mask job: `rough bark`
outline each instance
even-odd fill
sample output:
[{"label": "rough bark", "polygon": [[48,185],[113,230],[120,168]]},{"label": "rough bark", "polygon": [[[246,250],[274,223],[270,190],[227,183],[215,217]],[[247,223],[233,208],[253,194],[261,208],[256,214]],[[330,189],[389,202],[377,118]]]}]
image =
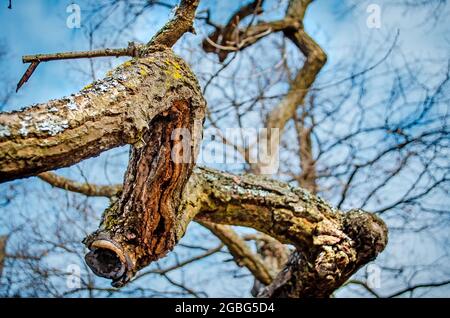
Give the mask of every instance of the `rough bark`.
[{"label": "rough bark", "polygon": [[79,92],[68,97],[51,101],[18,111],[0,114],[0,182],[29,176],[53,169],[72,165],[84,159],[95,156],[106,150],[126,144],[140,146],[153,118],[165,111],[169,111],[177,101],[185,101],[197,107],[204,104],[196,79],[185,63],[168,49],[150,52],[146,57],[133,59],[124,63],[112,71],[103,79],[89,85]]},{"label": "rough bark", "polygon": [[[199,140],[198,136],[201,132],[200,126],[203,120],[204,108],[197,105],[181,100],[174,102],[171,108],[165,113],[157,117],[151,122],[149,130],[142,136],[145,147],[133,147],[125,177],[123,189],[118,200],[111,205],[104,213],[100,229],[85,239],[85,243],[91,252],[86,255],[86,262],[96,274],[104,277],[113,279],[114,285],[118,287],[124,284],[141,268],[147,266],[150,262],[160,258],[172,249],[181,236],[177,226],[177,208],[185,185],[194,166]],[[180,135],[174,137],[173,132],[177,129],[186,128],[192,137],[188,145],[194,145],[192,150],[179,145],[183,142]],[[183,151],[189,151],[187,161],[174,159],[174,150],[181,160],[185,155]],[[115,266],[111,267],[111,262],[104,262],[104,258],[109,258],[117,256]]]},{"label": "rough bark", "polygon": [[160,30],[155,35],[148,44],[149,46],[160,45],[167,47],[172,47],[184,33],[188,32],[195,33],[195,28],[194,30],[193,24],[195,17],[195,13],[200,1],[201,0],[182,0],[176,10],[174,18],[170,21]]},{"label": "rough bark", "polygon": [[196,214],[197,219],[223,224],[230,224],[250,227],[272,236],[281,242],[294,245],[298,251],[292,254],[288,263],[271,284],[260,293],[260,297],[327,297],[363,265],[376,257],[384,248],[387,243],[387,229],[383,221],[374,215],[360,210],[354,210],[344,213],[335,209],[318,197],[301,188],[296,188],[280,182],[253,175],[236,176],[203,168],[197,170],[191,179],[189,187],[199,187],[191,182],[202,184],[203,194],[200,200],[196,196],[191,200],[189,196],[184,199],[182,207],[190,206],[190,215]]}]

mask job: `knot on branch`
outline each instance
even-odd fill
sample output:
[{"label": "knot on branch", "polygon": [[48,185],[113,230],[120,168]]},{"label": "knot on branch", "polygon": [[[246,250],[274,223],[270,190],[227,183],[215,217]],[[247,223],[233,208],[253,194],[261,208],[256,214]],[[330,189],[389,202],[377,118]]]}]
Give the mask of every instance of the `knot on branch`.
[{"label": "knot on branch", "polygon": [[357,251],[358,261],[357,260],[358,265],[364,264],[374,259],[379,253],[383,251],[388,241],[388,230],[386,224],[377,216],[375,214],[369,213],[359,209],[353,209],[344,214],[344,226],[346,234],[350,236],[356,245],[355,247]]}]

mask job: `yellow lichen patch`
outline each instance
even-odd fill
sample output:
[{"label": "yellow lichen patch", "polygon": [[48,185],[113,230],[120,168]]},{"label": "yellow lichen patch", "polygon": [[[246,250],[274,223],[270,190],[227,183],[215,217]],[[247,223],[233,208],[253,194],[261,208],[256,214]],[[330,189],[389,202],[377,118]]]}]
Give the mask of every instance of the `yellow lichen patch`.
[{"label": "yellow lichen patch", "polygon": [[149,56],[150,57],[145,57],[145,61],[148,63],[153,63],[157,60],[153,57]]},{"label": "yellow lichen patch", "polygon": [[89,89],[93,87],[93,83],[91,83],[87,85],[82,89],[85,90]]},{"label": "yellow lichen patch", "polygon": [[183,77],[182,76],[180,72],[176,71],[172,73],[172,75],[175,79],[179,79]]},{"label": "yellow lichen patch", "polygon": [[167,68],[166,73],[170,75],[175,79],[178,80],[182,78],[182,75],[180,71],[182,70],[182,67],[175,61],[170,60],[166,60],[165,62],[168,67]]},{"label": "yellow lichen patch", "polygon": [[136,84],[130,81],[126,81],[128,82],[124,82],[123,85],[127,88],[133,90],[137,87]]},{"label": "yellow lichen patch", "polygon": [[181,70],[181,66],[175,61],[170,61],[170,62],[176,69]]},{"label": "yellow lichen patch", "polygon": [[139,71],[140,75],[145,76],[149,75],[148,74],[147,70],[142,66],[140,66],[140,70]]},{"label": "yellow lichen patch", "polygon": [[122,64],[122,67],[126,68],[132,66],[133,64],[132,60],[128,61],[126,61],[126,62]]}]

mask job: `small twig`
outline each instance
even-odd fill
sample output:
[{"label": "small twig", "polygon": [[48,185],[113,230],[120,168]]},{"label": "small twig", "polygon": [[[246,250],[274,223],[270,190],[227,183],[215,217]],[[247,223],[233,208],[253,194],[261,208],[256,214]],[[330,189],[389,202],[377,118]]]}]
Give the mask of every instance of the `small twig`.
[{"label": "small twig", "polygon": [[27,55],[22,58],[23,63],[41,62],[45,62],[54,60],[73,59],[85,58],[106,57],[111,56],[115,57],[124,56],[131,56],[133,57],[138,55],[137,47],[134,43],[130,42],[127,48],[117,49],[105,49],[89,51],[69,52],[49,54]]},{"label": "small twig", "polygon": [[29,67],[27,69],[24,74],[21,78],[17,85],[16,89],[16,93],[17,93],[24,83],[28,81],[28,80],[31,76],[39,64],[39,62],[37,61],[33,61]]},{"label": "small twig", "polygon": [[121,189],[122,185],[113,185],[109,186],[105,185],[97,185],[86,183],[80,183],[63,177],[51,172],[44,172],[37,175],[37,177],[51,185],[55,187],[73,192],[79,193],[83,194],[87,196],[98,196],[111,197],[117,195]]},{"label": "small twig", "polygon": [[26,71],[20,80],[17,85],[16,92],[22,87],[25,82],[27,82],[39,64],[40,62],[44,62],[56,60],[76,59],[83,58],[108,57],[109,56],[117,57],[122,56],[129,56],[134,57],[139,56],[142,52],[141,47],[136,45],[134,42],[129,42],[128,48],[116,49],[111,49],[107,48],[105,49],[88,51],[70,52],[47,54],[30,55],[24,56],[22,58],[23,63],[31,63],[31,64]]},{"label": "small twig", "polygon": [[226,51],[237,51],[238,49],[237,47],[233,46],[224,46],[214,42],[214,41],[207,36],[206,35],[205,39],[209,44],[218,49]]},{"label": "small twig", "polygon": [[348,285],[352,284],[361,286],[365,289],[376,298],[380,298],[380,295],[373,290],[368,284],[362,281],[356,280],[350,280],[344,285]]},{"label": "small twig", "polygon": [[448,281],[430,283],[426,283],[414,285],[390,295],[391,296],[387,296],[387,298],[392,298],[400,296],[408,292],[412,292],[417,289],[421,288],[434,287],[439,287],[444,286],[450,284],[450,280],[446,280]]}]

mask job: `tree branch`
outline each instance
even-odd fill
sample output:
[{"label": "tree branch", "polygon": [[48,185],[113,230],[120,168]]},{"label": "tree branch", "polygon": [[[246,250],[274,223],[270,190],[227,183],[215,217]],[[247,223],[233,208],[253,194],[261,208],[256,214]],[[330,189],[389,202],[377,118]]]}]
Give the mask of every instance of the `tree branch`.
[{"label": "tree branch", "polygon": [[[304,55],[306,59],[302,67],[295,77],[291,84],[288,92],[276,107],[272,109],[267,116],[266,121],[266,126],[269,132],[267,136],[260,136],[263,143],[266,139],[267,144],[272,144],[272,140],[271,129],[278,129],[282,131],[289,120],[293,118],[298,106],[303,104],[310,87],[314,82],[318,74],[326,62],[327,58],[325,53],[321,48],[305,31],[303,27],[303,18],[308,7],[312,0],[291,0],[288,7],[284,18],[277,21],[259,23],[255,25],[251,25],[244,30],[240,30],[238,24],[239,20],[234,17],[240,12],[240,10],[230,19],[226,27],[217,29],[203,41],[203,49],[207,52],[212,52],[218,54],[220,60],[224,61],[230,51],[234,51],[241,50],[255,43],[271,33],[282,31],[286,37],[292,41]],[[252,164],[250,169],[256,173],[266,173],[266,166],[259,164],[256,165]],[[273,155],[270,160],[267,168],[271,169],[271,165],[276,159]],[[218,41],[219,37],[223,40]]]},{"label": "tree branch", "polygon": [[[238,265],[247,267],[252,274],[261,282],[266,285],[270,284],[274,277],[275,273],[270,274],[263,262],[258,255],[253,253],[248,247],[243,239],[229,227],[222,225],[214,224],[210,222],[199,222],[204,226],[210,230],[215,235],[227,246],[230,252],[234,257]],[[50,172],[45,172],[38,175],[40,179],[55,187],[73,192],[80,193],[89,196],[97,196],[112,197],[118,194],[122,189],[122,185],[107,186],[97,185],[86,183],[79,183],[69,179],[62,177]],[[215,252],[216,249],[206,252],[205,256],[208,256]],[[272,240],[269,236],[265,238]],[[193,259],[185,264],[195,260]],[[173,269],[163,271],[167,272]],[[203,259],[203,256],[198,257]],[[176,267],[183,266],[184,264]]]},{"label": "tree branch", "polygon": [[243,239],[228,226],[224,225],[216,224],[210,222],[200,221],[200,223],[207,228],[225,244],[239,266],[244,266],[262,283],[266,285],[270,284],[274,277],[270,272],[259,255],[252,252]]},{"label": "tree branch", "polygon": [[426,283],[414,285],[402,290],[390,295],[386,298],[392,298],[400,296],[408,292],[411,292],[415,290],[420,288],[435,287],[439,287],[443,286],[448,285],[450,284],[450,280],[445,281],[432,283]]},{"label": "tree branch", "polygon": [[190,196],[185,196],[181,208],[188,210],[187,214],[192,216],[197,210],[196,219],[218,223],[251,227],[267,234],[284,243],[293,244],[299,252],[292,254],[288,263],[273,282],[260,295],[264,297],[327,297],[338,287],[344,283],[358,268],[372,259],[383,250],[387,242],[387,228],[381,220],[372,214],[357,210],[344,213],[334,209],[321,199],[310,194],[305,190],[259,176],[247,175],[238,177],[204,168],[197,168],[188,185],[189,189],[199,188],[198,184],[202,184],[202,195],[200,201],[196,194],[197,190],[192,191]]},{"label": "tree branch", "polygon": [[[383,250],[387,242],[387,228],[381,220],[372,214],[357,210],[344,213],[334,209],[321,199],[310,194],[303,189],[291,187],[284,183],[253,175],[237,176],[205,168],[196,168],[189,180],[178,208],[178,215],[174,225],[178,238],[182,236],[190,221],[210,222],[250,227],[267,234],[284,243],[293,244],[300,253],[294,253],[286,266],[272,283],[259,295],[266,297],[327,297],[338,287],[342,285],[358,268],[374,258]],[[247,255],[235,238],[226,231],[221,231],[217,225],[209,225],[221,239],[241,252],[236,255]],[[245,265],[262,280],[268,281],[262,273],[269,272],[252,256]],[[127,243],[114,242],[117,250],[124,257],[123,253],[128,250]],[[114,216],[106,213],[103,218],[109,218],[107,222],[113,222]],[[135,272],[148,264],[141,264],[131,270]],[[233,254],[233,247],[229,249]]]},{"label": "tree branch", "polygon": [[204,106],[204,101],[195,77],[186,64],[169,50],[155,51],[146,57],[126,62],[110,72],[106,78],[92,83],[78,93],[66,98],[51,101],[18,111],[7,113],[0,113],[0,182],[35,175],[41,172],[72,165],[84,159],[98,155],[102,152],[126,144],[132,144],[139,147],[144,143],[142,137],[148,129],[152,119],[170,109],[176,100],[183,100],[197,106]]},{"label": "tree branch", "polygon": [[89,51],[69,52],[49,54],[27,55],[22,57],[23,64],[24,63],[41,62],[45,62],[54,60],[71,59],[87,58],[104,57],[114,57],[127,56],[134,57],[138,56],[138,48],[132,41],[127,48],[115,49],[108,49],[110,48]]},{"label": "tree branch", "polygon": [[175,13],[175,17],[164,26],[150,41],[147,45],[149,46],[160,45],[168,47],[172,47],[184,33],[188,32],[195,33],[195,29],[193,28],[193,24],[195,17],[195,13],[198,6],[200,0],[181,0],[181,2]]},{"label": "tree branch", "polygon": [[32,55],[23,57],[23,63],[31,63],[17,85],[16,92],[21,88],[24,83],[28,81],[40,62],[44,62],[54,60],[69,59],[88,58],[112,56],[118,57],[121,56],[144,57],[156,50],[163,48],[171,48],[183,34],[189,31],[195,33],[193,26],[193,22],[195,18],[195,12],[200,0],[182,0],[177,10],[174,18],[170,21],[160,30],[157,33],[147,45],[140,45],[130,42],[127,48],[121,49],[105,49],[89,51]]},{"label": "tree branch", "polygon": [[95,185],[88,183],[80,183],[57,175],[57,174],[50,172],[45,172],[37,175],[37,177],[55,187],[73,192],[79,193],[83,194],[87,196],[102,197],[112,197],[118,194],[122,190],[122,185],[104,186],[106,185]]},{"label": "tree branch", "polygon": [[4,265],[4,264],[6,257],[6,246],[8,238],[8,236],[7,235],[3,235],[1,236],[0,237],[0,279],[1,281]]},{"label": "tree branch", "polygon": [[142,273],[136,276],[136,278],[132,281],[135,281],[150,274],[157,274],[164,275],[170,272],[181,268],[187,265],[212,255],[218,252],[223,248],[223,244],[220,244],[220,245],[214,248],[206,250],[205,252],[199,255],[193,257],[181,262],[174,265],[166,268],[153,270]]}]

